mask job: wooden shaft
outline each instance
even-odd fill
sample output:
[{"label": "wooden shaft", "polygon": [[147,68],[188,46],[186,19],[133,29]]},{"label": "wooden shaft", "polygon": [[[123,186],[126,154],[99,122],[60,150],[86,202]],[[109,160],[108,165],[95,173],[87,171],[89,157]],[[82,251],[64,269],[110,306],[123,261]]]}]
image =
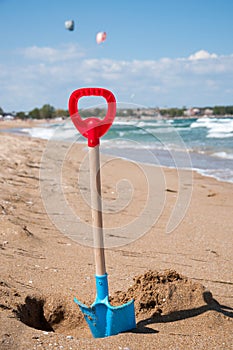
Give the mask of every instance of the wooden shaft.
[{"label": "wooden shaft", "polygon": [[90,183],[91,199],[92,215],[92,219],[94,242],[94,251],[96,270],[96,275],[101,276],[105,274],[106,272],[105,262],[104,247],[103,227],[102,212],[101,187],[100,174],[100,166],[99,149],[99,145],[93,147],[89,147],[89,154],[90,176]]}]

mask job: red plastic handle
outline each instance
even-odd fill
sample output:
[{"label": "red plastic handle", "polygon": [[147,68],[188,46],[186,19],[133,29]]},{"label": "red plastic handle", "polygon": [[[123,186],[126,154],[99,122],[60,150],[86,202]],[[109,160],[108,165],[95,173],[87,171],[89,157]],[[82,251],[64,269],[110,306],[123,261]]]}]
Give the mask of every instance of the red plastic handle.
[{"label": "red plastic handle", "polygon": [[[82,135],[88,139],[88,147],[94,147],[98,145],[100,137],[104,135],[112,125],[116,112],[116,101],[115,97],[112,92],[106,89],[102,88],[82,88],[74,91],[71,95],[69,101],[69,112],[73,123],[78,130]],[[82,119],[79,114],[78,109],[78,102],[80,98],[85,96],[100,96],[104,97],[107,102],[108,106],[107,114],[104,119],[100,119],[95,117],[91,117],[86,119]]]}]

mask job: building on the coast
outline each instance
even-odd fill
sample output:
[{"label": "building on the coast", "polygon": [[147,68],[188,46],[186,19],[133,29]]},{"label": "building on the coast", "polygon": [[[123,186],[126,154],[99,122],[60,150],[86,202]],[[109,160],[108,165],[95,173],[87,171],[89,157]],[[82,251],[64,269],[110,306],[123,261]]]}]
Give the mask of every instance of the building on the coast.
[{"label": "building on the coast", "polygon": [[11,114],[5,114],[2,116],[3,120],[12,120],[16,118]]},{"label": "building on the coast", "polygon": [[189,117],[194,116],[200,115],[201,112],[199,108],[190,108],[184,111],[184,115]]},{"label": "building on the coast", "polygon": [[204,110],[204,114],[207,116],[212,116],[213,114],[213,110],[209,108],[207,108]]}]

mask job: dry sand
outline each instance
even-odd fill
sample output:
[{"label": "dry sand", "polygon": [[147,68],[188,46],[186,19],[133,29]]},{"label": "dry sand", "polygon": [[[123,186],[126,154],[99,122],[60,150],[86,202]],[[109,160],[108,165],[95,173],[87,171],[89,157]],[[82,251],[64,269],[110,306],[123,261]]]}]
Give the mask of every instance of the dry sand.
[{"label": "dry sand", "polygon": [[[178,187],[178,174],[176,170],[145,166],[141,167],[123,160],[106,162],[102,172],[102,191],[104,200],[110,200],[109,211],[103,216],[106,227],[119,227],[119,237],[123,227],[136,218],[142,216],[126,245],[109,248],[106,252],[106,260],[112,304],[120,304],[133,297],[135,301],[137,328],[133,331],[102,339],[93,339],[77,305],[73,301],[74,296],[88,305],[94,301],[95,293],[93,252],[91,248],[75,242],[62,234],[51,221],[44,207],[45,202],[55,199],[53,218],[61,216],[55,184],[46,185],[46,179],[41,177],[41,160],[48,145],[46,141],[1,133],[0,152],[1,163],[0,178],[0,249],[1,253],[0,296],[0,349],[19,350],[46,349],[131,349],[232,349],[233,341],[233,285],[232,264],[233,184],[225,183],[193,173],[193,184],[190,183],[190,172],[183,172],[182,186]],[[89,207],[83,198],[83,193],[88,195],[88,168],[79,168],[87,150],[76,144],[69,151],[62,167],[62,183],[64,196],[69,207],[87,224],[91,222]],[[166,226],[180,192],[191,193],[191,200],[182,222],[170,234],[166,234]],[[123,178],[129,179],[134,189],[130,193],[132,197],[128,204],[124,196],[118,196],[115,184]],[[141,213],[148,201],[147,181],[143,169],[150,175],[150,192],[155,198],[153,204],[162,208],[160,214],[150,205],[144,217]],[[54,144],[54,157],[50,163],[50,174],[56,175],[52,163],[62,148]],[[152,224],[148,232],[144,233],[147,220],[154,215],[159,219]],[[122,209],[116,214],[111,203],[117,203],[117,208],[122,205]],[[76,182],[81,171],[84,175],[81,186]],[[117,244],[118,237],[109,237],[109,244]],[[79,225],[75,224],[77,232],[81,231]]]},{"label": "dry sand", "polygon": [[15,128],[28,128],[36,126],[40,126],[42,124],[52,122],[50,123],[54,123],[54,120],[36,119],[27,119],[23,120],[19,119],[7,120],[1,120],[0,118],[0,128],[1,130],[6,129],[4,130]]}]

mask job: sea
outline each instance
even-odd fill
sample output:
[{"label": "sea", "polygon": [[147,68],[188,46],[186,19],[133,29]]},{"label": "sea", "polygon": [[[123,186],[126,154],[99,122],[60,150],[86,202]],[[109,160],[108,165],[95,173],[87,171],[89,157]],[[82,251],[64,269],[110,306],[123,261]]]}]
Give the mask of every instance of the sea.
[{"label": "sea", "polygon": [[[233,116],[228,116],[220,117],[206,116],[191,118],[181,118],[165,119],[151,116],[150,118],[134,118],[127,117],[115,118],[114,123],[101,140],[101,152],[103,153],[137,162],[182,169],[192,169],[205,176],[210,176],[220,181],[229,182],[233,183]],[[53,124],[49,123],[33,128],[25,128],[13,131],[38,138],[62,140],[68,142],[76,142],[87,143],[87,140],[79,134],[70,120],[60,121]]]}]

